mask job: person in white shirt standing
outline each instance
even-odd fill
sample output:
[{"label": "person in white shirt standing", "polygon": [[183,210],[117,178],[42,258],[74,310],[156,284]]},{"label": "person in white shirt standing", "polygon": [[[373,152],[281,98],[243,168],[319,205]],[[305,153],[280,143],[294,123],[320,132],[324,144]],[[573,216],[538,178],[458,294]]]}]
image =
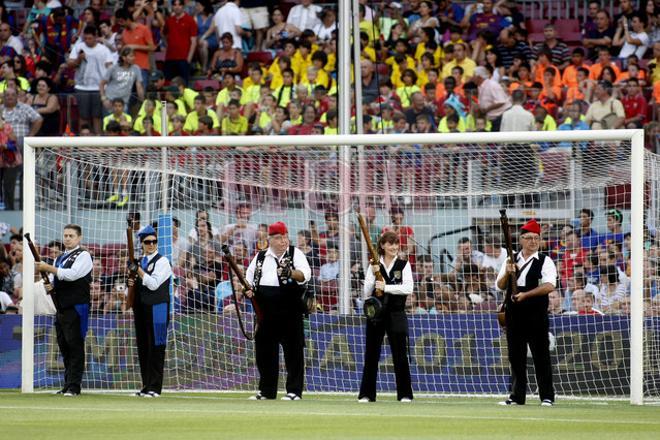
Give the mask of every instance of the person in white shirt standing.
[{"label": "person in white shirt standing", "polygon": [[218,42],[223,34],[228,32],[232,35],[233,39],[232,47],[241,51],[243,45],[242,36],[248,38],[251,33],[243,28],[244,20],[243,15],[239,8],[240,0],[228,0],[222,7],[218,9],[213,18],[212,24],[206,32],[202,35],[201,39],[206,39],[213,32],[217,32]]},{"label": "person in white shirt standing", "polygon": [[321,22],[319,15],[323,9],[319,6],[313,4],[312,0],[301,0],[300,4],[291,8],[287,17],[287,23],[288,23],[303,31],[307,29],[314,30]]},{"label": "person in white shirt standing", "polygon": [[535,131],[535,119],[533,114],[522,107],[525,100],[525,92],[519,89],[512,92],[512,107],[505,111],[502,115],[502,120],[500,128],[500,131],[504,132],[513,131]]},{"label": "person in white shirt standing", "polygon": [[98,31],[94,26],[87,26],[83,31],[83,37],[74,44],[69,55],[68,62],[69,67],[76,68],[75,81],[76,98],[79,108],[81,124],[91,124],[95,133],[100,135],[101,129],[102,105],[100,95],[100,81],[105,77],[107,69],[113,64],[112,52],[104,44],[99,44],[97,39]]},{"label": "person in white shirt standing", "polygon": [[275,222],[268,227],[269,245],[268,249],[259,252],[252,260],[246,272],[246,281],[254,287],[244,293],[249,298],[255,298],[263,315],[255,336],[255,350],[256,362],[259,373],[259,386],[257,394],[250,400],[276,399],[279,368],[279,346],[282,346],[287,373],[286,386],[287,393],[281,400],[295,401],[301,400],[304,380],[304,346],[303,309],[302,296],[311,277],[311,269],[303,252],[290,244],[287,226],[282,222]]}]

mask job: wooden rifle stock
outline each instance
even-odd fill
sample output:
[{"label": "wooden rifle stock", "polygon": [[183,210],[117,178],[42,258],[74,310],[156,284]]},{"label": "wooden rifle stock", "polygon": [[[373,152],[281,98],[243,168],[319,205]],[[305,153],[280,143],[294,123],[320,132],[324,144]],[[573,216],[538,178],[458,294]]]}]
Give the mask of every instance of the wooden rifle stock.
[{"label": "wooden rifle stock", "polygon": [[[29,233],[25,233],[24,236],[28,243],[28,245],[35,261],[36,262],[41,262],[40,254],[39,253],[31,238]],[[46,288],[46,293],[51,295],[53,291],[53,287],[50,282],[47,272],[41,271],[40,272],[41,277],[44,283],[44,287]]]},{"label": "wooden rifle stock", "polygon": [[[132,280],[132,283],[128,283],[127,290],[127,294],[126,305],[128,309],[132,309],[134,307],[136,291],[135,280],[136,280],[137,272],[135,271],[129,271],[128,276],[128,280]],[[127,244],[128,257],[128,261],[132,263],[137,264],[135,259],[134,250],[133,236],[132,219],[127,219],[128,225],[126,230]]]},{"label": "wooden rifle stock", "polygon": [[[358,220],[362,234],[366,242],[369,251],[370,257],[370,265],[379,265],[379,260],[377,252],[373,245],[366,222],[363,217],[359,212],[358,215]],[[374,275],[377,281],[384,281],[382,274],[379,269]],[[382,297],[384,293],[382,289],[375,289],[375,297]]]},{"label": "wooden rifle stock", "polygon": [[[504,301],[503,301],[498,312],[498,321],[501,327],[506,327],[505,309],[507,304],[511,302],[513,296],[518,294],[517,276],[508,276],[507,287]],[[504,237],[505,245],[507,252],[507,260],[506,264],[510,263],[515,264],[513,257],[514,256],[510,231],[506,209],[500,209],[500,222]]]},{"label": "wooden rifle stock", "polygon": [[[247,281],[242,271],[238,266],[235,261],[233,256],[230,251],[229,247],[223,244],[222,249],[225,259],[230,266],[232,270],[236,275],[238,277],[239,281],[245,290],[253,290],[253,288]],[[257,318],[257,323],[262,322],[263,315],[261,310],[254,296],[251,298],[249,298],[256,316]]]}]

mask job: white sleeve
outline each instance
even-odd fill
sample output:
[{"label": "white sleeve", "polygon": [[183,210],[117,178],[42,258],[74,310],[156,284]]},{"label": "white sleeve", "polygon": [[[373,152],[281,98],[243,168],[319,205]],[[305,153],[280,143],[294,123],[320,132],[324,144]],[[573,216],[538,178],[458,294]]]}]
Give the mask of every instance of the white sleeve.
[{"label": "white sleeve", "polygon": [[551,283],[555,288],[557,283],[557,270],[555,264],[549,256],[546,256],[541,272],[542,277],[541,280],[541,284],[547,283]]},{"label": "white sleeve", "polygon": [[82,278],[92,271],[93,265],[91,256],[88,251],[84,251],[78,255],[71,268],[57,268],[57,279],[64,281],[74,281]]},{"label": "white sleeve", "polygon": [[161,258],[156,262],[153,273],[151,275],[145,274],[142,280],[143,285],[147,287],[148,289],[153,291],[157,290],[160,286],[172,276],[172,272],[170,264],[166,257],[161,256]]},{"label": "white sleeve", "polygon": [[412,294],[413,290],[414,284],[412,273],[411,266],[409,262],[407,262],[403,270],[402,275],[402,284],[386,284],[384,289],[385,293],[396,295],[408,295]]},{"label": "white sleeve", "polygon": [[73,60],[77,59],[80,49],[80,40],[73,45],[73,46],[70,51],[68,59]]},{"label": "white sleeve", "polygon": [[256,263],[258,255],[258,253],[252,260],[249,265],[246,271],[245,276],[247,282],[252,286],[254,285],[254,276],[256,267]]},{"label": "white sleeve", "polygon": [[497,287],[498,281],[499,281],[504,278],[506,271],[506,265],[509,259],[507,257],[501,266],[496,279],[495,286],[496,291],[503,291]]},{"label": "white sleeve", "polygon": [[295,270],[299,270],[303,273],[304,277],[304,281],[297,283],[300,284],[304,284],[310,281],[311,277],[311,269],[309,265],[308,261],[303,252],[297,248],[294,248],[293,263]]}]

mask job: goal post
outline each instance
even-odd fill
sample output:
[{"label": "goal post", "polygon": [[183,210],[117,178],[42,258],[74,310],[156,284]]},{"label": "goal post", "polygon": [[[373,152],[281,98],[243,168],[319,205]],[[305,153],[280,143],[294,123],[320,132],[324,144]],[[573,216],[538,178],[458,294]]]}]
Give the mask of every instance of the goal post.
[{"label": "goal post", "polygon": [[[411,250],[432,256],[432,271],[440,272],[450,285],[461,273],[449,271],[449,258],[462,229],[473,239],[495,233],[499,207],[508,206],[512,219],[536,216],[555,228],[572,223],[583,203],[593,203],[602,212],[609,203],[603,194],[607,188],[626,188],[621,210],[630,223],[629,319],[584,317],[593,335],[600,332],[606,336],[595,340],[607,354],[629,351],[627,366],[617,365],[617,371],[579,373],[579,368],[591,369],[600,357],[561,375],[560,394],[593,397],[618,397],[627,393],[632,404],[642,404],[645,398],[658,396],[657,384],[645,390],[645,364],[657,370],[656,325],[645,324],[645,234],[655,222],[656,172],[648,172],[656,157],[645,150],[643,130],[607,130],[599,131],[247,137],[162,137],[26,138],[24,158],[24,231],[34,234],[41,248],[60,236],[65,219],[81,223],[99,258],[116,265],[120,225],[127,211],[143,212],[143,224],[166,213],[184,219],[179,235],[187,236],[197,210],[206,210],[222,227],[233,222],[235,211],[244,204],[259,208],[258,224],[285,217],[294,232],[310,229],[310,221],[325,222],[330,209],[338,219],[338,241],[331,245],[321,237],[323,253],[318,260],[328,262],[336,245],[339,278],[316,284],[326,309],[310,318],[308,362],[313,372],[306,382],[313,391],[356,391],[363,338],[359,315],[359,271],[356,259],[365,259],[353,229],[355,209],[374,208],[379,226],[387,226],[391,214],[400,211],[423,233],[410,237]],[[417,360],[413,377],[427,393],[504,393],[506,386],[501,336],[492,325],[493,314],[452,310],[444,315],[415,316],[412,322]],[[209,306],[206,292],[192,311],[177,311],[176,338],[168,348],[178,367],[167,366],[172,389],[251,389],[254,379],[250,345],[239,339],[234,316],[220,310],[220,295]],[[34,266],[23,264],[22,392],[52,387],[57,380],[57,350],[44,327],[48,321],[34,314]],[[135,376],[112,373],[102,363],[110,356],[134,370],[133,341],[123,341],[126,347],[117,347],[117,338],[131,333],[130,314],[98,315],[99,338],[110,345],[91,366],[92,388],[128,390],[134,385]],[[514,152],[509,158],[530,159],[520,152],[531,145],[548,153],[548,164],[534,157],[536,183],[520,188],[508,187],[503,171],[501,151],[507,148]],[[557,317],[558,341],[566,362],[580,362],[569,355],[571,342],[582,341],[580,317]],[[193,367],[197,360],[215,366],[229,360],[238,362],[238,370],[219,378]],[[134,188],[126,206],[106,201],[106,195],[121,186]],[[457,328],[474,327],[475,335],[488,338],[494,346],[472,345],[471,336],[459,340]],[[487,371],[469,363],[484,358],[493,368]],[[389,370],[384,374],[384,390],[392,390],[393,378]],[[449,383],[459,365],[462,373],[460,386]],[[584,146],[607,153],[586,158]],[[557,156],[562,160],[562,176],[553,176]],[[618,169],[608,169],[603,157],[615,158]],[[213,345],[204,339],[221,331]],[[446,329],[433,333],[443,324],[441,316],[446,317]],[[216,283],[204,287],[215,292]],[[573,388],[571,380],[583,381]]]}]

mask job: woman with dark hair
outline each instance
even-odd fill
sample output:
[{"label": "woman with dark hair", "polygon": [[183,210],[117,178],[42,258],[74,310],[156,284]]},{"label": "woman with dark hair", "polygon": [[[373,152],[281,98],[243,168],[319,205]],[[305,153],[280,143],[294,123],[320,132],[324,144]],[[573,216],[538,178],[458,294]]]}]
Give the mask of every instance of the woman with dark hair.
[{"label": "woman with dark hair", "polygon": [[605,66],[602,70],[598,78],[598,81],[604,81],[602,80],[608,81],[613,84],[616,82],[617,75],[613,68],[609,66]]},{"label": "woman with dark hair", "polygon": [[90,7],[86,7],[83,11],[79,19],[79,24],[78,35],[83,36],[83,30],[88,26],[93,26],[98,29],[100,25],[100,12]]},{"label": "woman with dark hair", "polygon": [[499,83],[501,79],[505,73],[505,69],[500,59],[499,53],[496,48],[490,48],[486,49],[485,54],[485,67],[492,69],[492,75],[491,79]]},{"label": "woman with dark hair", "polygon": [[[376,382],[383,338],[387,334],[391,350],[396,379],[397,393],[397,399],[401,402],[408,403],[412,401],[413,397],[409,364],[407,354],[408,323],[405,308],[408,296],[412,294],[414,285],[411,266],[409,262],[398,258],[400,244],[398,235],[393,232],[384,232],[378,241],[377,250],[380,257],[380,262],[371,262],[371,267],[365,272],[364,289],[364,296],[374,296],[375,292],[380,291],[384,293],[380,298],[382,305],[382,311],[372,319],[367,319],[366,330],[366,343],[363,372],[358,399],[361,403],[372,402],[376,401]],[[376,272],[382,275],[383,281],[377,281],[375,277]]]},{"label": "woman with dark hair", "polygon": [[295,26],[286,22],[286,18],[281,9],[275,7],[271,14],[271,19],[274,24],[273,26],[269,28],[266,34],[265,47],[273,51],[278,51],[284,49],[284,44],[287,40],[295,38],[299,36],[302,32]]},{"label": "woman with dark hair", "polygon": [[59,101],[56,95],[52,93],[54,85],[51,79],[47,77],[44,77],[34,80],[32,87],[34,94],[28,96],[28,105],[32,106],[43,118],[43,123],[36,136],[59,136],[61,132],[60,127],[60,114],[59,116],[60,106]]},{"label": "woman with dark hair", "polygon": [[337,17],[335,9],[331,7],[324,7],[319,16],[321,22],[313,30],[317,38],[317,41],[324,43],[332,39],[333,33],[337,28]]},{"label": "woman with dark hair", "polygon": [[199,0],[195,2],[195,11],[194,18],[198,27],[198,40],[197,51],[203,72],[208,70],[209,53],[214,53],[218,47],[217,33],[213,32],[205,39],[201,37],[208,31],[208,29],[212,26],[214,14],[213,8],[209,0]]},{"label": "woman with dark hair", "polygon": [[243,69],[244,58],[241,51],[233,47],[233,37],[231,33],[225,32],[220,39],[221,46],[216,50],[208,69],[208,75],[215,74],[219,75],[221,79],[225,73],[230,73],[239,76]]}]

